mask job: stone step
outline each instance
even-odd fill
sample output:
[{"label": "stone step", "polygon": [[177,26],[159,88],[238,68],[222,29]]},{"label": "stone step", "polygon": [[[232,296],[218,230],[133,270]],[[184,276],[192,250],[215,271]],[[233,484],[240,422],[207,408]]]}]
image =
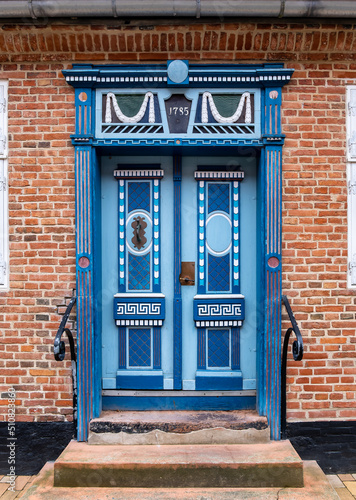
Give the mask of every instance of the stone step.
[{"label": "stone step", "polygon": [[268,443],[270,434],[266,417],[259,416],[256,411],[160,411],[104,411],[99,418],[93,419],[90,423],[89,444],[103,444],[138,445],[165,444],[169,445],[182,444],[227,444]]},{"label": "stone step", "polygon": [[323,472],[315,461],[304,461],[304,488],[221,488],[208,488],[210,489],[180,487],[175,489],[125,488],[102,487],[78,488],[53,487],[54,469],[54,463],[47,463],[35,480],[17,497],[25,500],[114,500],[234,500],[340,500],[334,489],[332,488]]},{"label": "stone step", "polygon": [[54,467],[54,486],[59,487],[175,488],[179,488],[183,485],[187,488],[285,487],[303,487],[303,463],[289,441],[270,442],[266,444],[230,445],[134,445],[130,446],[114,445],[101,445],[91,446],[86,443],[72,441],[57,460]]}]

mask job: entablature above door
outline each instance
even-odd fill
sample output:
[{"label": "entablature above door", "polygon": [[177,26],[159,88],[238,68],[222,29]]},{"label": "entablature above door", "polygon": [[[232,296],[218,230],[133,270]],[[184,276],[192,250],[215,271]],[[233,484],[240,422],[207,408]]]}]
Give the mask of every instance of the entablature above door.
[{"label": "entablature above door", "polygon": [[258,147],[271,143],[282,144],[284,137],[281,128],[281,88],[290,80],[293,70],[284,68],[282,64],[238,65],[189,65],[189,61],[173,60],[164,65],[124,65],[110,66],[74,65],[72,69],[63,71],[66,81],[76,89],[76,133],[72,136],[73,144],[91,144],[99,146],[189,146],[203,146],[248,145]]}]

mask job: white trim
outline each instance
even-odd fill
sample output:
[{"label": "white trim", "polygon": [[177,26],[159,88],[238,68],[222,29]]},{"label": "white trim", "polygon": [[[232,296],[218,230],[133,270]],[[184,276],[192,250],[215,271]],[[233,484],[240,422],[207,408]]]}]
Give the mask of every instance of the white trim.
[{"label": "white trim", "polygon": [[212,299],[216,300],[219,299],[238,299],[245,298],[244,295],[240,294],[209,294],[203,295],[205,294],[194,295],[194,299]]},{"label": "white trim", "polygon": [[186,391],[183,390],[179,391],[172,391],[168,390],[166,391],[154,390],[156,391],[148,390],[120,390],[102,389],[102,396],[118,396],[151,397],[160,397],[164,396],[179,397],[183,397],[192,396],[190,397],[219,396],[221,397],[226,396],[235,397],[256,396],[256,390],[226,391],[190,391],[192,390]]},{"label": "white trim", "polygon": [[8,206],[8,162],[7,158],[8,154],[8,117],[7,112],[8,90],[8,82],[4,80],[0,80],[0,290],[8,290],[9,286],[9,229]]},{"label": "white trim", "polygon": [[128,292],[126,293],[117,293],[113,296],[115,297],[122,298],[165,298],[165,295],[162,293],[153,293],[149,292],[145,293],[132,293]]},{"label": "white trim", "polygon": [[347,221],[348,219],[348,252],[347,275],[347,286],[352,289],[356,289],[356,85],[346,86],[346,119],[347,142],[346,144],[347,150],[346,156],[348,161],[347,166],[347,190],[348,212]]},{"label": "white trim", "polygon": [[347,174],[348,218],[348,255],[347,278],[347,284],[348,288],[356,289],[356,163],[347,163]]}]

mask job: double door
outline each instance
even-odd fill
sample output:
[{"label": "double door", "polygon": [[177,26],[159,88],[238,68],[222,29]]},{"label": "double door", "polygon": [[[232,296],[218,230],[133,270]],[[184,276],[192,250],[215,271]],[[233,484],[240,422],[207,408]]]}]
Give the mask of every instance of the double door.
[{"label": "double door", "polygon": [[101,190],[102,202],[102,287],[103,389],[111,389],[210,391],[232,391],[256,388],[256,378],[256,166],[253,158],[164,157],[103,157]]}]

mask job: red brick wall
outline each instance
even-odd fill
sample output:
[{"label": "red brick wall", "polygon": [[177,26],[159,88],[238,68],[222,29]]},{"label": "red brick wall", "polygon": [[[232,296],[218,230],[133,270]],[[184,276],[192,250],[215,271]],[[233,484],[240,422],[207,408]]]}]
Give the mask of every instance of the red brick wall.
[{"label": "red brick wall", "polygon": [[[286,66],[295,68],[293,79],[283,90],[283,125],[286,141],[284,149],[283,274],[284,291],[289,297],[305,339],[305,355],[302,364],[290,361],[288,373],[288,415],[290,419],[356,419],[356,319],[356,291],[347,290],[347,204],[345,146],[345,85],[356,82],[356,33],[352,26],[308,24],[257,23],[211,25],[130,27],[109,29],[104,26],[62,26],[42,27],[4,26],[0,34],[0,78],[9,79],[9,117],[10,151],[9,170],[11,287],[9,292],[0,292],[0,384],[2,393],[11,385],[17,386],[17,420],[71,420],[71,391],[70,364],[54,362],[52,351],[53,340],[66,299],[71,296],[75,287],[74,202],[74,168],[73,149],[69,137],[74,130],[73,89],[65,83],[60,71],[75,62],[109,63],[166,61],[171,58],[183,58],[195,62],[285,62]],[[3,397],[3,415],[6,402]]]}]

